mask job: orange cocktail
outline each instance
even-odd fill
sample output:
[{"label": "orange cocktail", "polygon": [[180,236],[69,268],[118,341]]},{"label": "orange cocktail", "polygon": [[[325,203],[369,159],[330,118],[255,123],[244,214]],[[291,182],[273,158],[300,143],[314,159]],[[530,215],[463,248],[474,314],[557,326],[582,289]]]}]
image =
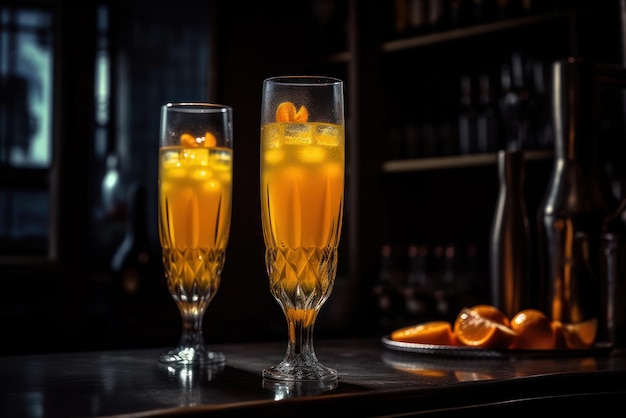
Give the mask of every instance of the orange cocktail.
[{"label": "orange cocktail", "polygon": [[302,321],[304,326],[312,324],[319,309],[331,292],[337,268],[337,250],[341,231],[344,196],[344,166],[345,154],[344,127],[340,125],[312,122],[277,122],[263,125],[261,129],[261,197],[263,229],[266,246],[266,262],[269,274],[271,291],[283,305],[288,320]]},{"label": "orange cocktail", "polygon": [[287,320],[288,341],[286,353],[280,362],[264,369],[262,373],[265,383],[271,386],[277,382],[317,382],[329,390],[337,386],[337,371],[322,364],[316,357],[313,341],[313,329],[319,311],[332,292],[338,264],[338,247],[341,233],[344,201],[345,129],[343,95],[343,82],[335,78],[319,76],[279,76],[266,79],[263,83],[261,114],[260,163],[261,210],[265,247],[265,261],[271,293],[279,304]]},{"label": "orange cocktail", "polygon": [[159,167],[159,230],[168,285],[174,298],[207,305],[214,296],[219,286],[220,277],[229,235],[231,212],[232,188],[232,150],[228,148],[212,147],[200,147],[166,146],[160,148]]}]

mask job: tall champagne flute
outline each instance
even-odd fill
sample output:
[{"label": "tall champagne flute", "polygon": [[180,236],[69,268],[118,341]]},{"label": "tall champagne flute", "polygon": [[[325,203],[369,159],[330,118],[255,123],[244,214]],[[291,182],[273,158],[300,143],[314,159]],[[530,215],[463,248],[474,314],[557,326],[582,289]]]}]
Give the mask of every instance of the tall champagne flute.
[{"label": "tall champagne flute", "polygon": [[162,107],[159,158],[159,236],[162,249],[165,274],[169,290],[179,309],[182,319],[182,334],[177,347],[160,355],[160,361],[169,364],[200,364],[221,365],[225,363],[225,356],[221,353],[208,350],[205,344],[202,326],[205,311],[219,288],[231,223],[233,144],[232,107],[206,103],[169,103]]},{"label": "tall champagne flute", "polygon": [[307,76],[283,76],[266,79],[263,84],[261,113],[260,178],[263,234],[266,248],[265,257],[271,292],[283,310],[288,326],[288,344],[286,354],[280,363],[264,370],[263,378],[273,381],[326,381],[337,380],[337,371],[322,365],[316,357],[313,341],[313,329],[319,311],[331,293],[336,275],[344,200],[345,137],[343,82],[336,78]]}]

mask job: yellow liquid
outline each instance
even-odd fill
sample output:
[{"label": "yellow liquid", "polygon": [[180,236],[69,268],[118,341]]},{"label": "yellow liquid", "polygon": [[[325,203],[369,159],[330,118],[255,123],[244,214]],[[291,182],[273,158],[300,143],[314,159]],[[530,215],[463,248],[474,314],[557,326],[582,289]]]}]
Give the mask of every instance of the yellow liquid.
[{"label": "yellow liquid", "polygon": [[182,302],[191,302],[201,305],[207,305],[215,294],[219,286],[230,229],[232,192],[232,150],[224,148],[204,148],[162,147],[160,151],[159,166],[159,233],[163,254],[163,261],[169,289],[177,303]]},{"label": "yellow liquid", "polygon": [[337,250],[341,232],[344,198],[344,179],[345,151],[344,130],[342,126],[318,123],[272,123],[261,127],[261,198],[263,231],[266,248],[266,266],[269,274],[271,291],[282,306],[289,320],[302,321],[305,325],[313,323],[316,313],[331,292],[337,268]]}]

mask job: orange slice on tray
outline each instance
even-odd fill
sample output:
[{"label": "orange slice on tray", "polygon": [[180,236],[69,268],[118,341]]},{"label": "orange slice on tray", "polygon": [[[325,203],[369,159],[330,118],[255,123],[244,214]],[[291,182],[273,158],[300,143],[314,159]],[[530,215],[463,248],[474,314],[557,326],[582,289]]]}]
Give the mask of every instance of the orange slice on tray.
[{"label": "orange slice on tray", "polygon": [[511,349],[554,349],[556,345],[557,339],[553,325],[550,320],[543,312],[536,309],[524,309],[511,318],[510,325],[513,330],[517,332],[517,336],[511,345]]},{"label": "orange slice on tray", "polygon": [[425,344],[448,345],[453,345],[452,326],[450,322],[446,321],[430,321],[401,328],[396,330],[391,333],[390,338],[394,341]]},{"label": "orange slice on tray", "polygon": [[491,320],[502,324],[508,327],[510,326],[510,320],[501,310],[496,307],[492,305],[484,304],[480,304],[471,307],[470,309],[478,313],[478,314]]},{"label": "orange slice on tray", "polygon": [[297,111],[295,105],[291,102],[283,102],[278,105],[276,112],[276,122],[307,122],[308,118],[308,111],[306,107],[302,105]]},{"label": "orange slice on tray", "polygon": [[203,137],[199,137],[197,138],[190,134],[186,133],[182,134],[180,138],[180,142],[182,146],[189,147],[214,147],[217,145],[217,141],[214,135],[210,132],[206,132]]},{"label": "orange slice on tray", "polygon": [[453,330],[457,340],[461,345],[482,348],[490,348],[495,349],[508,348],[517,336],[517,332],[503,324],[480,314],[479,312],[470,308],[463,308],[455,320]]}]

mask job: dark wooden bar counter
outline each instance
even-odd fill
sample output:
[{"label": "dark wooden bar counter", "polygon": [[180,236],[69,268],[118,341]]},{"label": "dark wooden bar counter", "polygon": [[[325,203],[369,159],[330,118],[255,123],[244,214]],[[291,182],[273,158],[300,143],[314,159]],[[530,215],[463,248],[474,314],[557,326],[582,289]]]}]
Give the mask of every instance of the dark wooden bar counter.
[{"label": "dark wooden bar counter", "polygon": [[220,370],[192,367],[173,368],[157,363],[157,357],[162,349],[82,352],[0,357],[0,417],[84,417],[107,416],[143,417],[154,416],[292,416],[320,416],[348,411],[350,416],[456,416],[479,413],[484,416],[558,409],[559,413],[594,411],[603,412],[613,400],[626,397],[626,351],[621,349],[594,351],[578,356],[529,357],[509,356],[491,358],[429,355],[390,350],[378,339],[316,340],[316,350],[319,360],[339,371],[339,382],[335,388],[318,385],[287,385],[271,386],[263,382],[261,369],[281,360],[286,343],[223,344],[211,346],[226,353],[227,365]]}]

